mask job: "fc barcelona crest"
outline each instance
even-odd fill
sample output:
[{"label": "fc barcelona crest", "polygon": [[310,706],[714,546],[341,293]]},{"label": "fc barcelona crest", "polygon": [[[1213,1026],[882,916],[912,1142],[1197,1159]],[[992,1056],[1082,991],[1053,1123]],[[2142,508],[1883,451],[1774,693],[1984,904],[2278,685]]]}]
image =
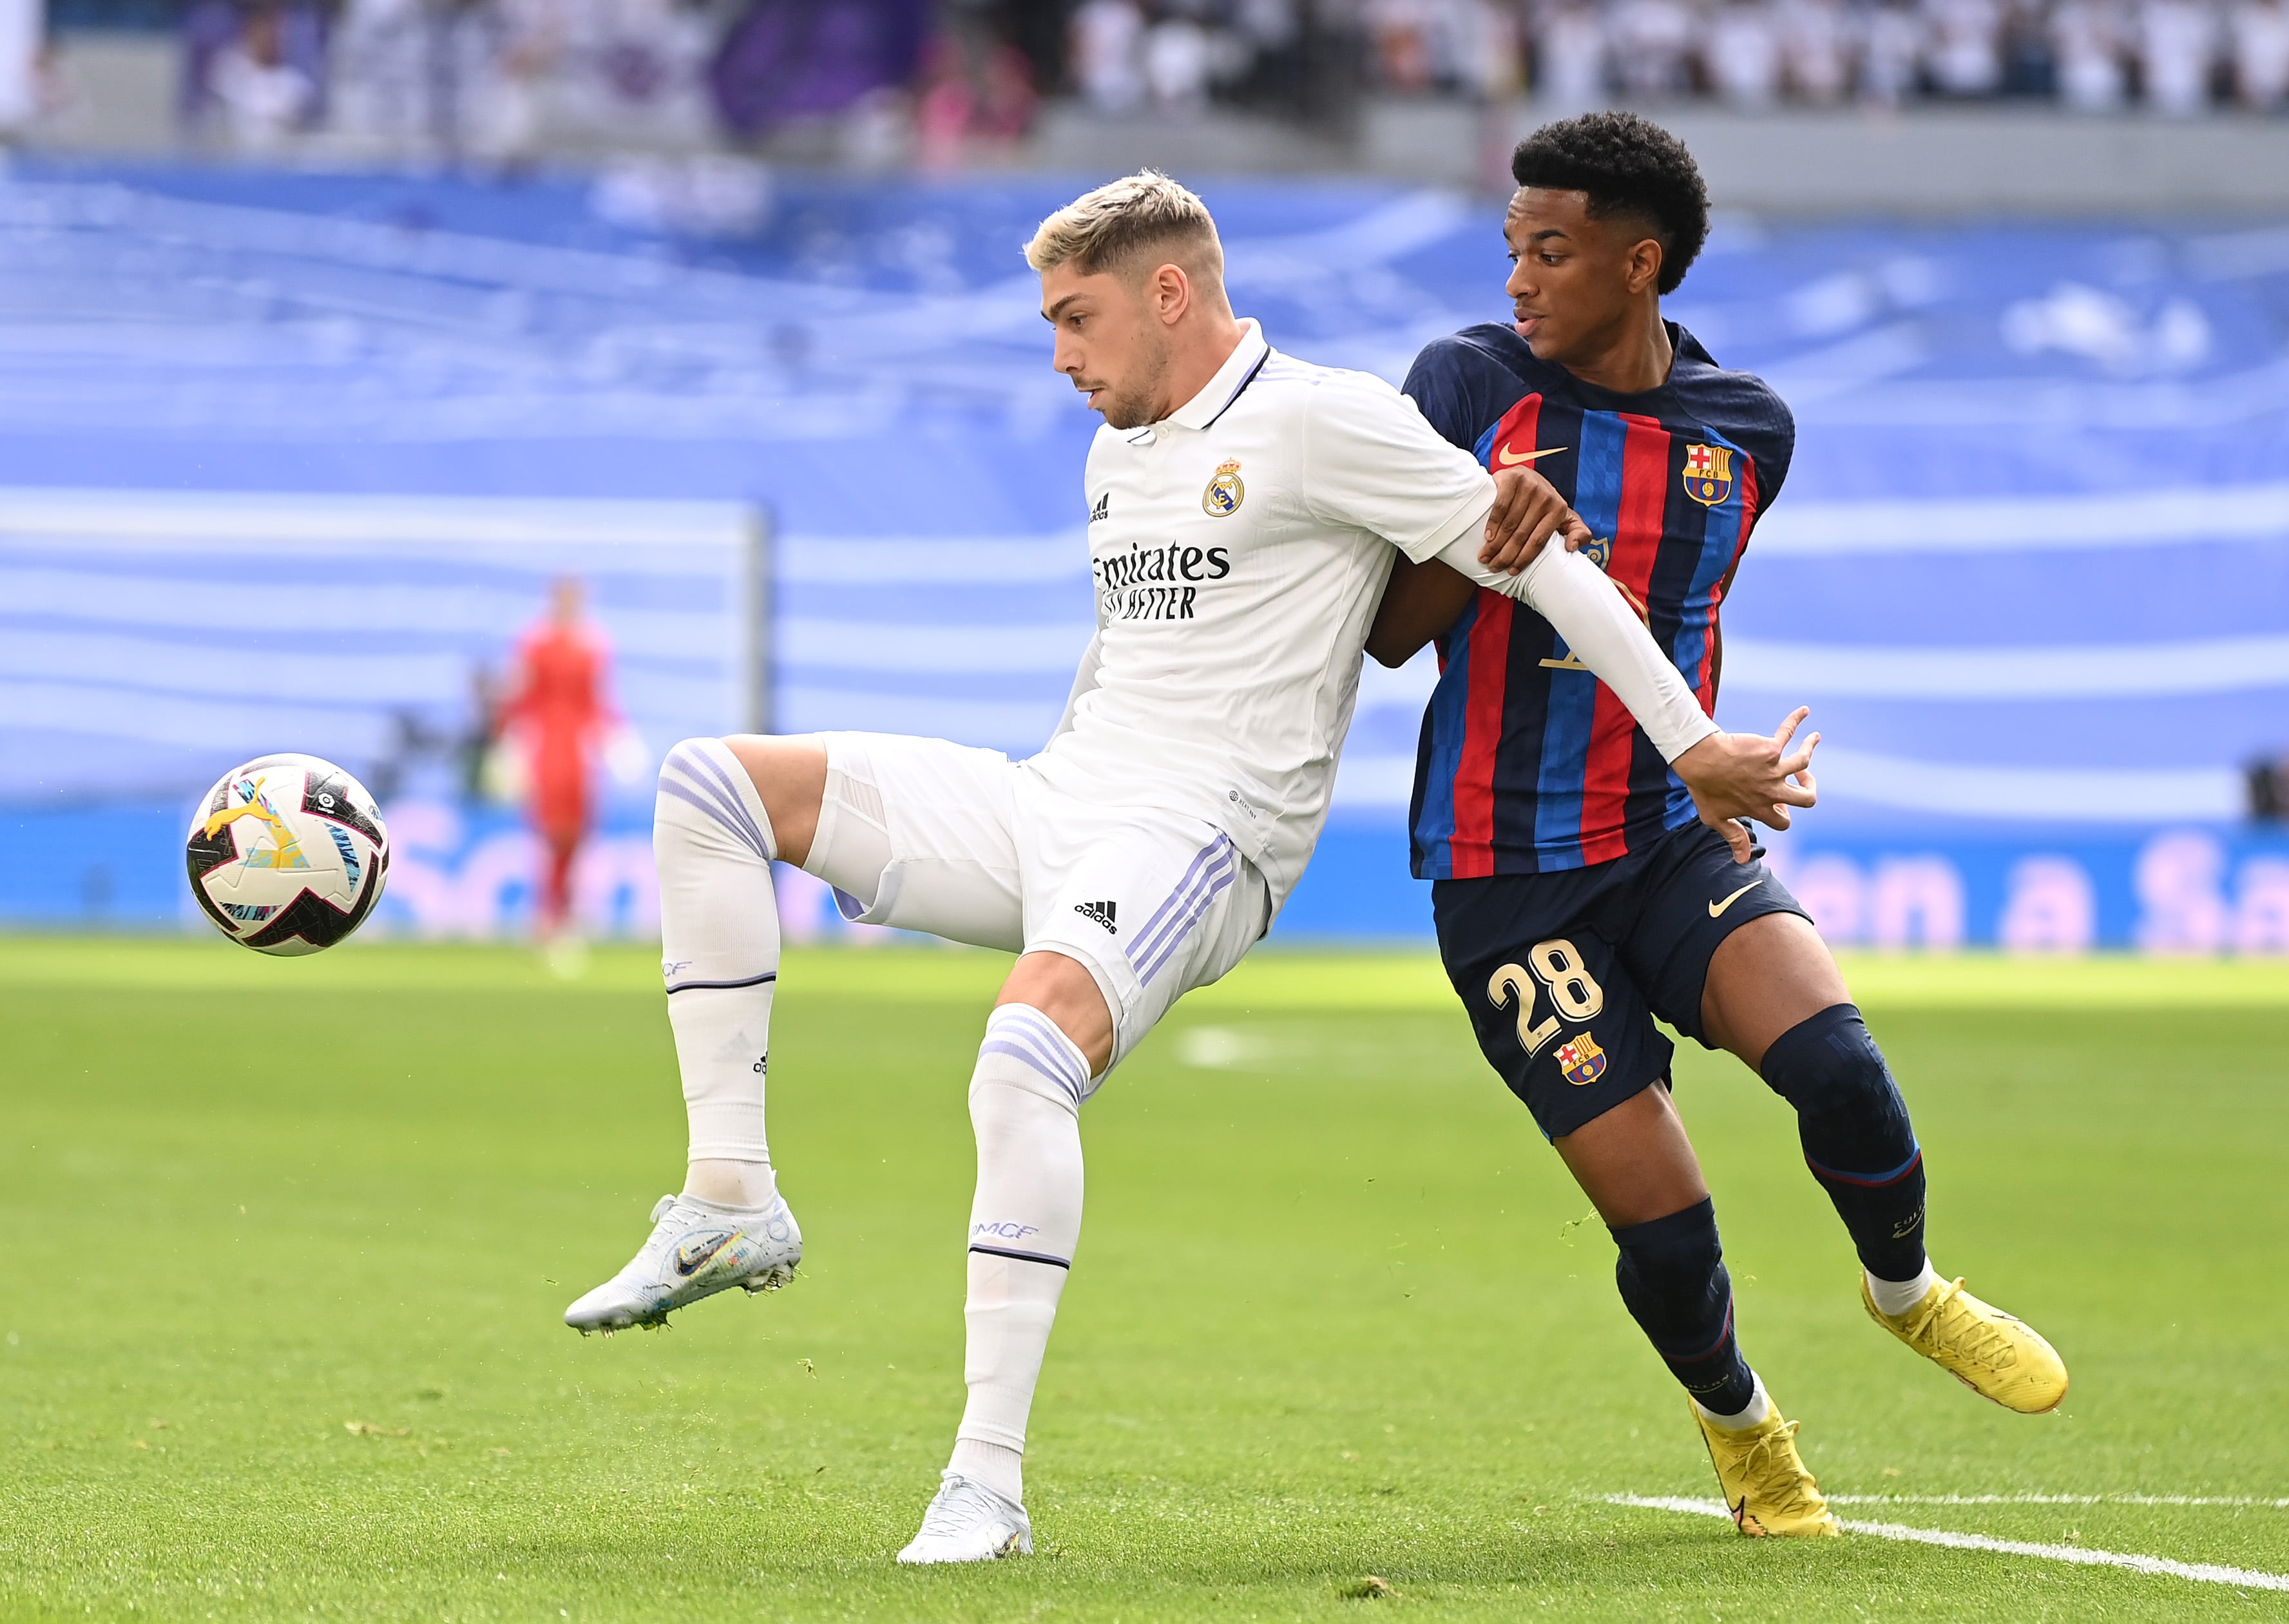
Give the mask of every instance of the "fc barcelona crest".
[{"label": "fc barcelona crest", "polygon": [[1682,476],[1685,489],[1691,498],[1712,508],[1727,500],[1733,489],[1732,448],[1694,443],[1687,446]]},{"label": "fc barcelona crest", "polygon": [[1218,517],[1229,516],[1235,512],[1244,499],[1245,487],[1240,476],[1240,464],[1236,460],[1228,460],[1220,464],[1203,493],[1202,507],[1208,515]]},{"label": "fc barcelona crest", "polygon": [[1607,1065],[1607,1055],[1590,1033],[1586,1032],[1560,1046],[1556,1052],[1556,1059],[1566,1079],[1575,1086],[1587,1086],[1601,1076]]}]

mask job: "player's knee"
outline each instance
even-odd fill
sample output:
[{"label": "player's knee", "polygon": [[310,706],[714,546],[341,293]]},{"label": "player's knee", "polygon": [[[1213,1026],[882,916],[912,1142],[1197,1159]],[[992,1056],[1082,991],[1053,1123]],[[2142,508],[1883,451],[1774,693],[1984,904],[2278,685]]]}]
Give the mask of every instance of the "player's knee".
[{"label": "player's knee", "polygon": [[1093,1088],[1088,1058],[1045,1013],[1027,1003],[1006,1003],[996,1007],[989,1016],[969,1093],[974,1124],[982,1111],[993,1109],[991,1091],[1007,1088],[1045,1100],[1076,1114]]},{"label": "player's knee", "polygon": [[1712,1199],[1705,1198],[1691,1206],[1653,1221],[1611,1230],[1617,1248],[1616,1283],[1626,1305],[1660,1346],[1666,1339],[1694,1338],[1712,1312],[1719,1313],[1729,1294]]},{"label": "player's knee", "polygon": [[746,768],[724,738],[697,736],[680,740],[664,753],[658,776],[659,792],[665,796],[682,799],[685,791],[696,789],[711,792],[728,802],[746,800]]},{"label": "player's knee", "polygon": [[1618,1249],[1617,1270],[1647,1282],[1704,1278],[1722,1259],[1712,1198],[1705,1197],[1694,1205],[1658,1219],[1610,1230]]},{"label": "player's knee", "polygon": [[1114,1018],[1104,991],[1089,967],[1067,953],[1042,950],[1025,953],[1018,959],[1002,989],[1001,1007],[1027,1007],[1044,1016],[1083,1057],[1091,1075],[1102,1071],[1110,1062],[1115,1034]]},{"label": "player's knee", "polygon": [[1761,1069],[1765,1081],[1804,1116],[1872,1115],[1905,1120],[1905,1108],[1895,1083],[1856,1006],[1844,1003],[1830,1007],[1784,1032],[1766,1052]]},{"label": "player's knee", "polygon": [[720,739],[691,738],[681,741],[667,751],[660,765],[655,815],[655,847],[661,858],[718,855],[767,862],[778,855],[769,818],[757,798],[742,785],[739,765]]}]

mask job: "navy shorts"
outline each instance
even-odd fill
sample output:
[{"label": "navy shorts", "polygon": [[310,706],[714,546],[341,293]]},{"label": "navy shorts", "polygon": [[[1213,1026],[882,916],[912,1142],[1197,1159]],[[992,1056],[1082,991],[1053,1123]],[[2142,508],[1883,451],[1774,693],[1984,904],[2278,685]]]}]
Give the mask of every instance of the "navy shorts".
[{"label": "navy shorts", "polygon": [[1668,1076],[1674,1047],[1655,1024],[1655,1017],[1708,1047],[1699,1015],[1708,967],[1719,944],[1743,924],[1768,913],[1806,912],[1760,859],[1739,865],[1720,834],[1696,821],[1616,860],[1573,871],[1440,880],[1433,884],[1434,915],[1442,959],[1488,1060],[1551,1139],[1563,1137]]}]

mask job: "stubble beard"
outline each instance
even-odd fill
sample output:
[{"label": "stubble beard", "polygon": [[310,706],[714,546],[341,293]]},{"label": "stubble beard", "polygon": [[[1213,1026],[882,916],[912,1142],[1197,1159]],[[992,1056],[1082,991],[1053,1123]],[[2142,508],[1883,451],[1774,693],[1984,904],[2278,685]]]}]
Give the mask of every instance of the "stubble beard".
[{"label": "stubble beard", "polygon": [[1173,346],[1158,329],[1148,329],[1144,337],[1139,379],[1124,390],[1111,394],[1101,410],[1105,423],[1119,431],[1144,426],[1157,420],[1162,413],[1161,397],[1171,366]]}]

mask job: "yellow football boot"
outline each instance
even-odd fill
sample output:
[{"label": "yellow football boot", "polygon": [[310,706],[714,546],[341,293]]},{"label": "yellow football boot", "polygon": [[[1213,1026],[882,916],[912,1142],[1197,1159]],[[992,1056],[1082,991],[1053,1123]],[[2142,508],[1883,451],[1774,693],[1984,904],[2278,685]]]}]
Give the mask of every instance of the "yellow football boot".
[{"label": "yellow football boot", "polygon": [[1746,1535],[1825,1538],[1838,1537],[1842,1532],[1798,1453],[1794,1439],[1798,1424],[1785,1421],[1775,1408],[1756,1427],[1736,1431],[1712,1424],[1696,1405],[1688,1404],[1718,1473],[1727,1508],[1740,1531]]},{"label": "yellow football boot", "polygon": [[1904,1343],[1993,1402],[2020,1413],[2038,1414],[2054,1411],[2067,1395],[2070,1377],[2062,1360],[2049,1342],[2026,1324],[1968,1294],[1961,1278],[1933,1286],[1918,1303],[1897,1318],[1883,1313],[1874,1302],[1863,1273],[1861,1283],[1863,1305],[1870,1316]]}]

